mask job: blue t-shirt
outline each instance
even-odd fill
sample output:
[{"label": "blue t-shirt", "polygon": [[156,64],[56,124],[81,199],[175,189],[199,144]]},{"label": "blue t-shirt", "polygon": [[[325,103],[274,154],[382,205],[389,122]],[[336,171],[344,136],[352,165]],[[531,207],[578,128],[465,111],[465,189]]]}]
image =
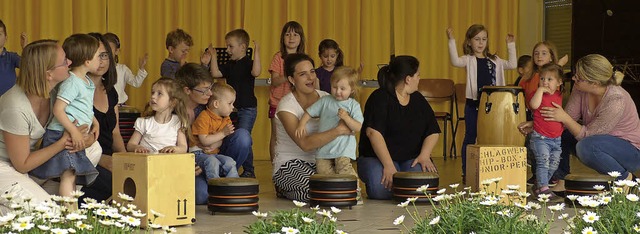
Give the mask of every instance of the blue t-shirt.
[{"label": "blue t-shirt", "polygon": [[19,68],[20,62],[20,56],[16,53],[7,51],[4,47],[0,54],[0,96],[3,94],[16,84],[16,73],[14,69]]},{"label": "blue t-shirt", "polygon": [[176,61],[168,60],[170,59],[165,59],[161,65],[161,75],[162,77],[175,78],[175,75],[176,73],[180,67],[180,63]]},{"label": "blue t-shirt", "polygon": [[[93,101],[95,86],[92,80],[87,76],[85,77],[86,81],[76,76],[74,73],[70,72],[70,77],[68,78],[59,85],[57,91],[57,99],[65,102],[69,105],[64,109],[70,121],[78,120],[77,126],[86,124],[90,126],[94,117],[93,108]],[[56,118],[53,119],[46,129],[61,131],[64,131],[64,128]]]},{"label": "blue t-shirt", "polygon": [[480,100],[481,90],[483,86],[496,86],[496,66],[494,62],[487,58],[477,58],[477,73],[478,95],[477,99]]},{"label": "blue t-shirt", "polygon": [[[306,110],[309,115],[313,117],[319,117],[319,132],[323,132],[336,127],[340,120],[338,113],[338,109],[341,108],[348,112],[353,119],[361,123],[364,120],[360,105],[355,99],[351,98],[343,101],[339,101],[329,94],[321,98]],[[325,159],[333,159],[339,157],[348,157],[355,160],[357,143],[354,135],[342,135],[317,150],[316,158]]]}]

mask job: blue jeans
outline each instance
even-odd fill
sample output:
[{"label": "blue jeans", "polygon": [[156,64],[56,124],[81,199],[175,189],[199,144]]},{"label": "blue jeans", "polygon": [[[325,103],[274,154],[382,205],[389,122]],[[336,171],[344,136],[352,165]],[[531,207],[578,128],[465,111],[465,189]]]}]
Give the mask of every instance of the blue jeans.
[{"label": "blue jeans", "polygon": [[[358,171],[359,178],[365,183],[368,198],[373,199],[388,200],[392,198],[392,192],[381,184],[382,179],[383,165],[377,157],[359,157],[357,161]],[[414,172],[421,172],[422,168],[420,164],[416,164],[413,168],[411,165],[415,159],[409,159],[411,160],[399,161],[393,161],[395,167],[398,172],[405,172],[409,171]]]},{"label": "blue jeans", "polygon": [[620,172],[621,176],[616,179],[624,179],[628,177],[629,173],[634,172],[640,169],[640,150],[626,140],[610,135],[594,135],[592,136],[586,137],[579,141],[576,146],[577,155],[584,164],[602,174],[607,174],[608,172],[615,171]]},{"label": "blue jeans", "polygon": [[565,129],[562,134],[561,138],[561,149],[562,147],[561,157],[558,168],[552,177],[555,179],[563,179],[566,175],[570,174],[570,159],[571,153],[576,154],[576,149],[577,141],[573,135],[571,134],[569,130]]},{"label": "blue jeans", "polygon": [[236,170],[248,159],[252,149],[252,141],[251,134],[245,129],[240,128],[235,130],[234,133],[224,138],[222,146],[220,148],[220,154],[228,156],[232,158],[236,163]]},{"label": "blue jeans", "polygon": [[530,142],[529,146],[535,155],[536,167],[536,177],[538,188],[548,186],[548,181],[557,169],[558,167],[561,156],[561,137],[551,138],[542,135],[535,131],[530,134]]},{"label": "blue jeans", "polygon": [[479,102],[471,100],[472,99],[467,99],[465,106],[464,114],[465,120],[465,134],[462,146],[462,175],[466,175],[466,159],[467,145],[476,143],[477,134],[477,130],[478,108]]},{"label": "blue jeans", "polygon": [[196,164],[203,170],[206,176],[207,180],[215,178],[226,177],[238,177],[238,173],[236,167],[236,162],[230,157],[224,155],[218,154],[206,154],[201,150],[197,150],[199,151],[194,151]]},{"label": "blue jeans", "polygon": [[[240,108],[237,110],[238,118],[238,122],[236,128],[239,129],[239,128],[246,129],[251,135],[252,129],[254,126],[257,115],[257,108],[253,107],[254,108]],[[250,172],[254,172],[253,158],[253,152],[251,149],[250,153],[244,163],[241,164],[244,170]]]},{"label": "blue jeans", "polygon": [[199,205],[204,205],[208,203],[208,195],[209,197],[208,190],[208,181],[207,181],[205,173],[201,173],[201,174],[195,177],[195,194],[196,204]]}]

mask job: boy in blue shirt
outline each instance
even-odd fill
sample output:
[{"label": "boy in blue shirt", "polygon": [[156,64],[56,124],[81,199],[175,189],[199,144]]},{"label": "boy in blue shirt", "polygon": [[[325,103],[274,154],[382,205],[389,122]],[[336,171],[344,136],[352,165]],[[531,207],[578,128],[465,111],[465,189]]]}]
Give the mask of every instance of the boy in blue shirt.
[{"label": "boy in blue shirt", "polygon": [[[6,27],[2,20],[0,20],[0,96],[14,86],[16,82],[16,75],[15,68],[19,68],[20,62],[20,57],[17,53],[6,51],[5,44],[7,40],[7,36]],[[23,48],[26,44],[26,34],[22,32],[20,41]]]}]

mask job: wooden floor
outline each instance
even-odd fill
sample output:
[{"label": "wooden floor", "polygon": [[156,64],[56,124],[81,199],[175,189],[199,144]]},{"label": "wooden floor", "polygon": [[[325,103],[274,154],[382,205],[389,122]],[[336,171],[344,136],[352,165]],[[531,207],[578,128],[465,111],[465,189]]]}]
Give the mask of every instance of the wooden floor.
[{"label": "wooden floor", "polygon": [[[338,215],[339,223],[344,225],[343,230],[349,233],[400,233],[400,229],[392,224],[393,220],[399,216],[405,214],[405,210],[396,206],[397,202],[389,201],[369,200],[365,199],[364,205],[355,206],[352,210],[345,209]],[[206,205],[196,207],[197,212],[196,215],[197,221],[194,225],[178,227],[178,233],[243,233],[243,227],[257,220],[252,214],[230,214],[218,213],[212,216],[207,210]],[[295,207],[291,201],[284,199],[276,198],[273,185],[271,178],[271,163],[267,161],[255,161],[257,178],[260,182],[260,212],[264,212],[282,209],[290,209]],[[461,183],[461,158],[443,160],[443,157],[438,158],[434,158],[434,162],[439,171],[440,177],[440,185],[444,186],[455,183]],[[574,156],[571,162],[572,168],[572,172],[587,173],[596,173],[581,164]],[[561,229],[564,224],[560,222],[557,222],[552,225],[551,233],[561,233]],[[424,209],[431,209],[428,205]]]}]

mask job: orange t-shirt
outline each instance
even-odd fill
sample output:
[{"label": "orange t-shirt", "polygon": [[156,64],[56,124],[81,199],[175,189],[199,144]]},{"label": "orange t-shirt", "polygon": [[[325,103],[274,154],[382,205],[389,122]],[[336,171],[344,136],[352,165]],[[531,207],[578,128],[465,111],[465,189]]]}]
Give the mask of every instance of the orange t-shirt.
[{"label": "orange t-shirt", "polygon": [[[222,117],[214,113],[210,109],[205,109],[196,119],[193,123],[191,127],[192,134],[194,135],[194,141],[192,146],[198,145],[197,146],[202,148],[203,146],[199,139],[198,139],[197,135],[210,135],[220,131],[227,125],[232,123],[229,117]],[[212,151],[203,151],[207,154],[216,154],[220,151],[218,147]]]},{"label": "orange t-shirt", "polygon": [[534,95],[539,86],[540,80],[540,74],[536,71],[531,78],[527,80],[524,80],[520,82],[520,86],[524,89],[524,94],[526,102],[526,107],[530,109],[529,105],[530,101]]},{"label": "orange t-shirt", "polygon": [[[291,91],[289,82],[285,80],[285,82],[278,86],[271,86],[270,89],[269,105],[276,108],[280,100],[283,96],[287,94]],[[284,77],[284,60],[282,57],[280,51],[274,55],[269,70],[270,72],[274,72],[279,74]]]}]

